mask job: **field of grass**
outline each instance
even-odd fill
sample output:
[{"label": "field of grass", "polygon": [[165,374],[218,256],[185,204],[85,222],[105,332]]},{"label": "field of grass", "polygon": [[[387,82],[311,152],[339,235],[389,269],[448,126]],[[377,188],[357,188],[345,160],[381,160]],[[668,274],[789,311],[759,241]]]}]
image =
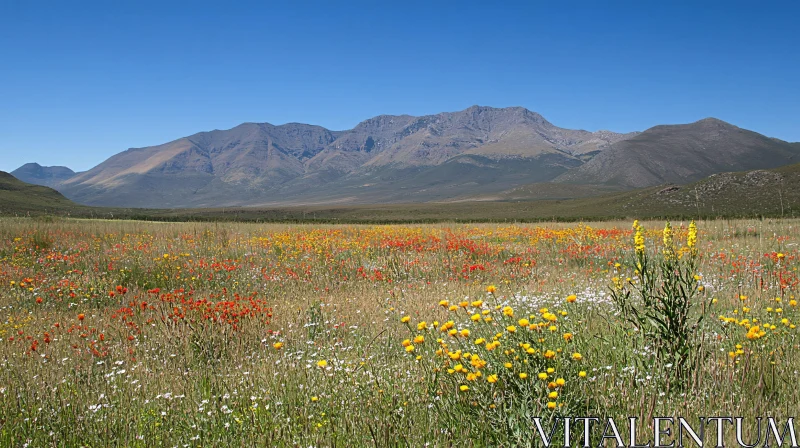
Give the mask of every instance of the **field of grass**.
[{"label": "field of grass", "polygon": [[[800,412],[797,291],[800,224],[798,220],[700,220],[695,243],[687,222],[672,222],[671,233],[663,234],[664,222],[644,222],[637,233],[629,221],[543,224],[309,225],[237,223],[160,223],[133,221],[0,219],[0,446],[90,446],[526,446],[539,439],[531,418],[561,416],[638,417],[644,435],[653,416],[701,416],[794,417]],[[657,317],[679,310],[666,334],[653,318],[637,327],[633,316],[642,309]],[[659,298],[654,309],[636,296],[643,288]],[[754,424],[744,427],[745,440],[756,440]],[[658,265],[682,277],[658,277]],[[730,427],[724,438],[735,445],[735,433]],[[593,434],[595,447],[603,429]]]}]

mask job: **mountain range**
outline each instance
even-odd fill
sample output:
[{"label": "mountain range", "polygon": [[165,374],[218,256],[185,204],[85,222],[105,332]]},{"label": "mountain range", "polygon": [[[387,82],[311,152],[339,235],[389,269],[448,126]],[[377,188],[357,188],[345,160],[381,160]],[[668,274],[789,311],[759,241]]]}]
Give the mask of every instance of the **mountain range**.
[{"label": "mountain range", "polygon": [[498,108],[474,106],[462,111],[417,117],[383,115],[363,121],[349,131],[332,131],[319,126],[295,123],[276,126],[266,123],[246,123],[231,129],[202,132],[157,146],[130,149],[115,155],[86,172],[73,173],[67,168],[27,164],[11,173],[25,182],[50,186],[78,203],[100,206],[164,208],[454,201],[493,197],[521,187],[537,191],[540,199],[575,197],[668,183],[685,184],[717,173],[779,167],[800,161],[800,144],[781,141],[711,118],[689,124],[656,126],[638,133],[593,132],[559,128],[537,113],[519,107]]}]

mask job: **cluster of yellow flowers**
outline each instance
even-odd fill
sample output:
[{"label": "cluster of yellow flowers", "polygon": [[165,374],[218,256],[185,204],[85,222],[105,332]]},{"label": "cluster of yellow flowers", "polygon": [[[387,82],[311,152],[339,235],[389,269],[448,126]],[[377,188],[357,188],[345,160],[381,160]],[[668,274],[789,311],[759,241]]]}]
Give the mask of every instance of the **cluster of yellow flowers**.
[{"label": "cluster of yellow flowers", "polygon": [[[412,333],[416,327],[416,335],[401,342],[406,352],[415,352],[417,361],[422,361],[429,354],[434,363],[433,372],[447,372],[443,380],[461,393],[472,392],[478,379],[486,379],[477,390],[488,387],[500,388],[504,390],[521,390],[525,388],[541,388],[548,400],[547,408],[555,409],[564,405],[557,400],[568,381],[563,377],[551,379],[557,370],[583,378],[587,377],[585,371],[578,372],[577,368],[584,358],[582,354],[574,350],[569,350],[570,356],[560,356],[570,344],[574,344],[575,334],[569,331],[559,333],[559,319],[570,314],[565,310],[553,310],[543,307],[533,314],[515,317],[516,312],[511,306],[500,304],[489,306],[484,300],[462,301],[451,304],[449,300],[441,300],[438,306],[454,314],[454,318],[443,322],[435,321],[430,325],[424,320],[412,326],[409,316],[402,316],[401,320]],[[435,349],[417,350],[425,341],[424,331],[435,331],[442,334],[436,341]],[[491,299],[496,291],[496,287],[490,286],[485,289]],[[574,294],[565,298],[566,303],[574,303],[578,299]],[[529,382],[530,374],[542,382]],[[494,402],[489,407],[494,408]]]}]

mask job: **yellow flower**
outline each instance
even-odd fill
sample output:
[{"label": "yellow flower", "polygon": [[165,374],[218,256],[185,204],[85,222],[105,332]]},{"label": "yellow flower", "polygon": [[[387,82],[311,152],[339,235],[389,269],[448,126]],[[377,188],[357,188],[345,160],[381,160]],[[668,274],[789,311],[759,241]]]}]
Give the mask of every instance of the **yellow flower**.
[{"label": "yellow flower", "polygon": [[476,313],[477,314],[472,315],[470,319],[473,321],[477,322],[478,321],[481,319],[481,315]]},{"label": "yellow flower", "polygon": [[585,371],[580,371],[578,375],[580,376],[578,377],[585,378],[587,374]]},{"label": "yellow flower", "polygon": [[518,321],[519,326],[524,327],[526,327],[530,325],[530,323],[528,319],[523,318]]},{"label": "yellow flower", "polygon": [[528,374],[523,372],[519,374],[520,379],[526,379],[528,375],[526,375]]},{"label": "yellow flower", "polygon": [[663,231],[663,235],[664,253],[668,255],[671,255],[673,251],[673,232],[671,226],[668,221],[665,226]]},{"label": "yellow flower", "polygon": [[551,350],[547,350],[544,354],[544,357],[547,359],[551,359],[555,358],[556,354],[555,352]]},{"label": "yellow flower", "polygon": [[312,402],[316,402],[320,399],[316,396],[312,396],[311,399]]},{"label": "yellow flower", "polygon": [[637,255],[643,254],[645,249],[645,245],[642,226],[640,226],[637,219],[637,221],[634,221],[634,226],[635,232],[634,239],[635,251]]},{"label": "yellow flower", "polygon": [[505,367],[509,369],[511,369],[513,365],[511,364],[513,363],[507,362],[504,364],[504,368]]},{"label": "yellow flower", "polygon": [[545,373],[543,372],[538,374],[538,378],[541,380],[546,380],[548,377],[549,376]]},{"label": "yellow flower", "polygon": [[465,307],[469,306],[469,302],[465,301],[461,301],[460,303],[459,301],[459,306],[463,308],[467,308]]},{"label": "yellow flower", "polygon": [[471,306],[474,307],[478,308],[482,306],[483,305],[483,301],[481,300],[476,300],[471,303]]},{"label": "yellow flower", "polygon": [[404,316],[401,318],[401,322],[404,323],[408,323],[410,320],[410,316]]},{"label": "yellow flower", "polygon": [[427,329],[427,323],[424,321],[420,322],[419,322],[417,326],[418,330],[421,331]]},{"label": "yellow flower", "polygon": [[559,378],[556,380],[556,384],[560,387],[563,387],[565,384],[565,379],[563,378]]},{"label": "yellow flower", "polygon": [[460,391],[464,392],[470,389],[469,388],[467,385],[462,385],[459,387]]},{"label": "yellow flower", "polygon": [[573,334],[571,333],[566,333],[563,335],[563,339],[566,341],[569,341],[573,339]]},{"label": "yellow flower", "polygon": [[557,406],[558,405],[554,402],[548,402],[547,405],[548,409],[552,410],[556,408]]},{"label": "yellow flower", "polygon": [[414,338],[414,343],[416,344],[420,344],[424,343],[424,336],[420,335],[419,335]]},{"label": "yellow flower", "polygon": [[498,375],[494,374],[487,376],[487,381],[490,383],[496,383],[498,379]]},{"label": "yellow flower", "polygon": [[553,391],[548,394],[548,398],[553,399],[557,398],[558,396],[558,392],[554,391]]},{"label": "yellow flower", "polygon": [[411,345],[411,341],[409,339],[405,339],[402,343],[403,347],[407,347],[407,346]]},{"label": "yellow flower", "polygon": [[516,332],[516,327],[514,326],[509,326],[505,329],[509,332],[512,333]]},{"label": "yellow flower", "polygon": [[470,334],[470,330],[465,328],[460,331],[460,335],[463,337],[468,337]]},{"label": "yellow flower", "polygon": [[276,350],[280,350],[283,346],[284,344],[281,342],[277,342],[273,344],[273,346]]},{"label": "yellow flower", "polygon": [[568,303],[572,303],[576,301],[577,300],[577,296],[575,295],[570,295],[568,296],[567,296],[566,300]]},{"label": "yellow flower", "polygon": [[693,219],[689,226],[689,232],[687,238],[687,245],[692,251],[696,250],[695,248],[697,240],[697,227]]},{"label": "yellow flower", "polygon": [[440,306],[446,308],[450,305],[449,304],[448,300],[441,300],[439,303]]},{"label": "yellow flower", "polygon": [[451,305],[449,308],[450,311],[456,311],[458,310],[458,306],[456,305]]},{"label": "yellow flower", "polygon": [[328,364],[326,360],[321,360],[317,362],[317,366],[321,368],[325,368]]},{"label": "yellow flower", "polygon": [[581,354],[576,352],[577,353],[573,353],[572,358],[573,360],[580,361],[582,359],[582,355]]},{"label": "yellow flower", "polygon": [[513,317],[514,312],[512,308],[509,306],[507,306],[502,309],[503,314],[509,317]]},{"label": "yellow flower", "polygon": [[406,352],[412,353],[415,349],[414,345],[409,345],[405,347]]},{"label": "yellow flower", "polygon": [[492,294],[496,292],[496,288],[494,285],[490,285],[486,287],[486,292],[490,293]]}]

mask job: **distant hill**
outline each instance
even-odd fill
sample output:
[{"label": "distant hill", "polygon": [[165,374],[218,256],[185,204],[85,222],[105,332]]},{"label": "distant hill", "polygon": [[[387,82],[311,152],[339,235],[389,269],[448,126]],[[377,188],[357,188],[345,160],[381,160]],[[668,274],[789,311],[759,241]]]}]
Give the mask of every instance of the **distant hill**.
[{"label": "distant hill", "polygon": [[86,172],[73,173],[67,168],[28,164],[13,172],[30,183],[53,186],[73,201],[94,206],[152,208],[269,207],[471,201],[557,200],[585,197],[671,183],[684,185],[716,173],[774,168],[800,161],[800,143],[787,143],[711,118],[688,124],[656,126],[640,133],[591,132],[557,127],[535,112],[520,107],[500,108],[474,106],[464,110],[417,117],[406,115],[382,115],[363,121],[351,130],[332,131],[319,126],[295,123],[276,126],[266,123],[246,123],[230,129],[202,132],[157,146],[130,149],[115,155]]},{"label": "distant hill", "polygon": [[318,203],[329,202],[356,203],[441,200],[471,193],[501,191],[516,185],[549,181],[576,166],[613,144],[636,135],[563,129],[551,124],[540,115],[523,108],[495,108],[474,106],[460,112],[435,114],[421,117],[383,115],[364,121],[351,130],[334,132],[318,126],[294,123],[278,126],[265,123],[246,123],[229,130],[204,132],[153,147],[131,149],[116,155],[88,171],[74,176],[58,185],[59,190],[75,201],[91,205],[153,207],[191,207]]},{"label": "distant hill", "polygon": [[653,127],[632,138],[617,142],[583,165],[558,177],[555,182],[611,185],[632,188],[652,186],[667,183],[685,183],[695,181],[715,173],[779,167],[800,161],[800,146],[764,136],[709,117],[694,123],[682,125],[666,125]]},{"label": "distant hill", "polygon": [[721,216],[738,216],[758,214],[772,216],[800,217],[800,163],[767,170],[755,170],[714,174],[697,182],[686,185],[675,185],[658,187],[647,198],[629,203],[629,208],[636,208],[648,213],[678,213],[688,215]]},{"label": "distant hill", "polygon": [[84,208],[66,199],[63,195],[51,188],[42,186],[25,183],[8,173],[0,171],[0,215],[17,214],[24,214],[28,212],[61,212],[79,208]]},{"label": "distant hill", "polygon": [[63,166],[42,166],[37,163],[28,163],[11,172],[12,175],[18,179],[31,184],[55,187],[76,174],[75,172],[68,168]]}]

